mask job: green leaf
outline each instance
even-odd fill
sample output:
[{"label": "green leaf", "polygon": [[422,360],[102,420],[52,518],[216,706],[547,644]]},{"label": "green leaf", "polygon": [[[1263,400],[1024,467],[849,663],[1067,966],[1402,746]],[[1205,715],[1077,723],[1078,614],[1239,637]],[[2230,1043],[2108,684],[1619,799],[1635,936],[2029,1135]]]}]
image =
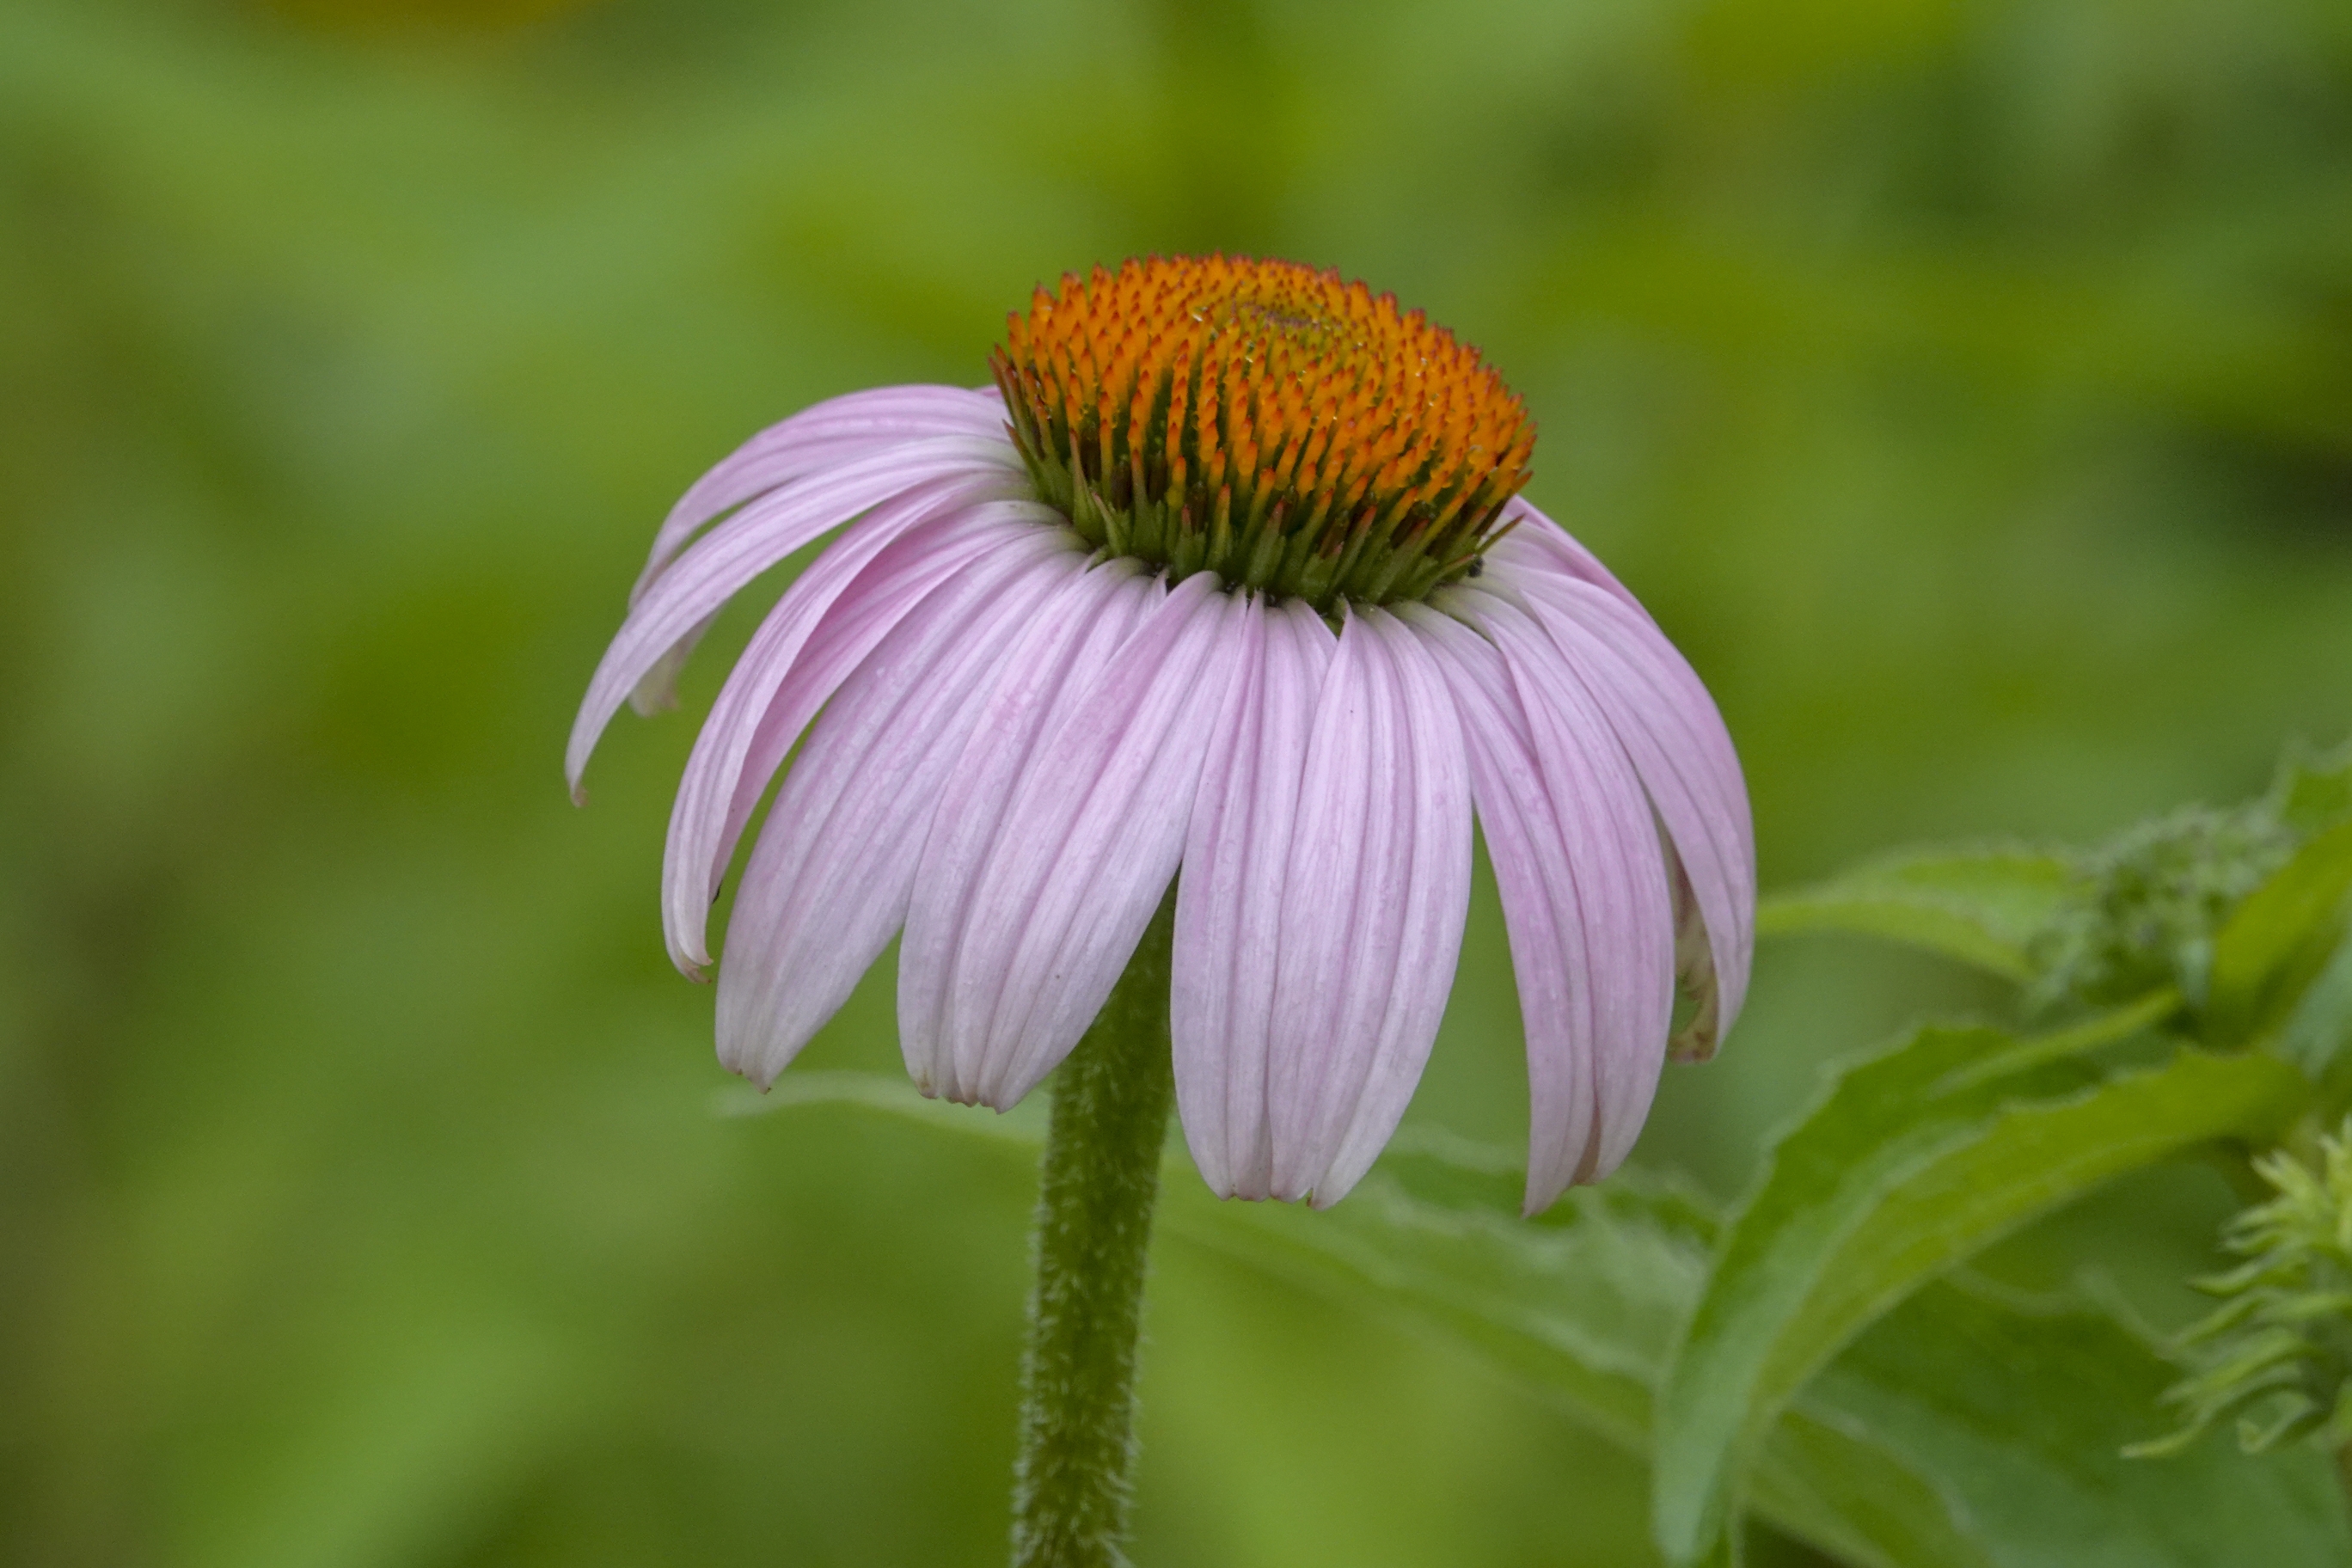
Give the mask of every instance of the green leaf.
[{"label": "green leaf", "polygon": [[2282,823],[2300,837],[2310,837],[2352,816],[2352,742],[2347,742],[2331,752],[2315,755],[2293,747],[2284,760],[2268,798],[2270,808]]},{"label": "green leaf", "polygon": [[1871,862],[1820,884],[1763,900],[1757,916],[1759,935],[1829,930],[1874,936],[1933,951],[2020,983],[2034,977],[2028,946],[2058,909],[2069,885],[2071,864],[2059,855],[2011,847],[1922,852]]},{"label": "green leaf", "polygon": [[[1468,1345],[1559,1404],[1575,1420],[1636,1456],[1648,1456],[1654,1399],[1677,1331],[1704,1279],[1718,1223],[1696,1197],[1628,1173],[1598,1188],[1579,1188],[1534,1221],[1519,1217],[1524,1172],[1512,1158],[1452,1140],[1405,1131],[1345,1203],[1322,1215],[1289,1205],[1223,1203],[1210,1194],[1174,1148],[1158,1224],[1169,1233],[1350,1304]],[[1771,1526],[1864,1568],[1993,1568],[1958,1534],[1943,1496],[1931,1482],[1847,1435],[1839,1414],[1802,1408],[1790,1412],[1760,1457],[1753,1496],[1756,1515]],[[923,1099],[902,1080],[856,1072],[788,1074],[768,1096],[740,1089],[721,1094],[717,1109],[731,1116],[824,1103],[884,1113],[1026,1154],[1039,1147],[1043,1128],[1018,1110],[1004,1118]]]},{"label": "green leaf", "polygon": [[2150,1431],[2159,1395],[2175,1373],[2143,1340],[2105,1313],[2079,1303],[2025,1303],[1955,1281],[1928,1285],[1864,1333],[1808,1387],[1803,1400],[1837,1409],[1854,1436],[1937,1479],[1985,1557],[2004,1568],[2138,1568],[2147,1564],[2328,1566],[2352,1562],[2352,1535],[2331,1463],[2308,1447],[2252,1462],[2216,1442],[2167,1462],[2124,1458],[2123,1446]]},{"label": "green leaf", "polygon": [[2216,938],[2207,1025],[2214,1039],[2233,1043],[2264,1036],[2289,1021],[2304,994],[2328,968],[2352,921],[2352,821],[2344,822],[2311,840],[2240,905]]},{"label": "green leaf", "polygon": [[1403,1136],[1346,1202],[1321,1215],[1287,1205],[1220,1203],[1192,1177],[1171,1184],[1162,1219],[1172,1232],[1312,1288],[1370,1300],[1377,1308],[1442,1326],[1570,1405],[1580,1420],[1631,1452],[1647,1452],[1652,1390],[1713,1245],[1714,1221],[1685,1195],[1633,1181],[1578,1191],[1537,1220],[1520,1220],[1507,1184],[1523,1179],[1510,1162]]},{"label": "green leaf", "polygon": [[[1750,1479],[1751,1511],[1768,1526],[1861,1568],[2053,1568],[2076,1560],[2049,1542],[2099,1542],[2080,1561],[2105,1568],[2213,1568],[2242,1561],[2285,1568],[2319,1568],[2346,1561],[2345,1534],[2325,1466],[2301,1451],[2256,1468],[2215,1444],[2152,1475],[2116,1458],[2122,1445],[2149,1430],[2156,1394],[2175,1374],[2139,1341],[2095,1311],[2011,1314],[1931,1286],[1892,1313],[1785,1409],[1760,1445]],[[1172,1151],[1160,1221],[1163,1231],[1476,1352],[1628,1452],[1647,1456],[1654,1399],[1677,1330],[1703,1287],[1719,1226],[1701,1199],[1633,1173],[1575,1193],[1533,1222],[1518,1217],[1522,1172],[1508,1155],[1407,1131],[1353,1195],[1329,1212],[1215,1201]],[[842,1102],[975,1135],[1009,1151],[1034,1147],[1026,1122],[923,1100],[901,1081],[854,1074],[801,1074],[778,1085],[789,1103]],[[775,1105],[746,1092],[729,1106]]]},{"label": "green leaf", "polygon": [[[1784,1410],[1762,1443],[1753,1475],[1754,1512],[1774,1528],[1849,1563],[1897,1568],[2212,1568],[2255,1562],[2272,1568],[2336,1568],[2352,1550],[2328,1464],[2306,1451],[2255,1467],[2217,1444],[2160,1469],[2122,1458],[2123,1445],[2147,1433],[2173,1370],[2134,1333],[2088,1306],[2018,1306],[1980,1291],[1932,1283],[1881,1320]],[[1359,1194],[1328,1213],[1202,1202],[1196,1186],[1176,1183],[1171,1229],[1465,1341],[1636,1452],[1645,1452],[1639,1387],[1662,1376],[1671,1326],[1703,1284],[1711,1227],[1691,1197],[1628,1175],[1579,1193],[1535,1223],[1517,1219],[1517,1172],[1487,1154],[1486,1184],[1462,1176],[1459,1152],[1420,1140],[1386,1156]],[[1594,1418],[1593,1372],[1609,1369],[1610,1415]]]},{"label": "green leaf", "polygon": [[730,1118],[756,1116],[803,1106],[825,1105],[860,1108],[1032,1152],[1043,1148],[1047,1117],[1044,1096],[1033,1096],[1004,1114],[922,1096],[905,1078],[852,1070],[797,1070],[782,1075],[770,1089],[762,1091],[745,1084],[733,1084],[713,1094],[713,1114]]},{"label": "green leaf", "polygon": [[2277,1041],[2283,1053],[2315,1077],[2326,1072],[2345,1057],[2347,1045],[2352,1045],[2352,931],[2347,931],[2326,966],[2304,991],[2280,1031]]},{"label": "green leaf", "polygon": [[2121,1173],[2210,1138],[2261,1135],[2284,1123],[2308,1095],[2301,1076],[2270,1056],[2220,1056],[2184,1048],[2161,1066],[2102,1072],[2087,1054],[2139,1030],[2175,1005],[2168,994],[2057,1037],[2021,1042],[1994,1029],[1929,1028],[1844,1072],[1815,1108],[1778,1141],[1760,1180],[1727,1232],[1663,1396],[1655,1473],[1658,1540],[1671,1559],[1688,1563],[1706,1551],[1730,1517],[1742,1471],[1787,1401],[1853,1336],[1921,1284],[2024,1223]]},{"label": "green leaf", "polygon": [[[1349,1200],[1321,1215],[1288,1205],[1219,1204],[1192,1181],[1172,1183],[1161,1220],[1170,1231],[1307,1286],[1470,1345],[1629,1453],[1648,1457],[1655,1394],[1678,1329],[1704,1279],[1717,1226],[1695,1197],[1628,1172],[1596,1188],[1577,1189],[1533,1221],[1518,1217],[1522,1175],[1512,1161],[1448,1142],[1403,1133]],[[1851,1436],[1842,1412],[1803,1405],[1786,1413],[1760,1453],[1753,1494],[1755,1514],[1774,1529],[1866,1568],[1992,1568],[1957,1529],[1945,1497],[1930,1479]]]}]

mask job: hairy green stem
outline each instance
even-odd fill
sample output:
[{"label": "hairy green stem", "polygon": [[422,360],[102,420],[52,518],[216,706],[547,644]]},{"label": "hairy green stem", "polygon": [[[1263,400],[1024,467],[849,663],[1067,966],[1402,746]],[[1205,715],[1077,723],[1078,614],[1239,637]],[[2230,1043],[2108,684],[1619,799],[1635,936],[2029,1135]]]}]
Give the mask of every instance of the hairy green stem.
[{"label": "hairy green stem", "polygon": [[1133,1424],[1142,1300],[1160,1154],[1172,1094],[1168,1015],[1173,895],[1170,893],[1099,1016],[1056,1074],[1033,1241],[1034,1259],[1013,1505],[1013,1561],[1016,1568],[1115,1568],[1127,1561],[1123,1553],[1136,1450]]}]

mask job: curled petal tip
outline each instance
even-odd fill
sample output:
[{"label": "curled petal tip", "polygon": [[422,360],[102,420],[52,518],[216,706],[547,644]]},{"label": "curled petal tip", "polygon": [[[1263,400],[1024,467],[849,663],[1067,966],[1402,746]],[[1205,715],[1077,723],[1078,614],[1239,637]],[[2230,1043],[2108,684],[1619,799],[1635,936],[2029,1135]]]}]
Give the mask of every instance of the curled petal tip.
[{"label": "curled petal tip", "polygon": [[1669,1061],[1685,1065],[1702,1064],[1715,1058],[1720,1043],[1719,1031],[1710,1020],[1704,1026],[1695,1026],[1676,1034],[1670,1041],[1667,1055]]},{"label": "curled petal tip", "polygon": [[700,932],[682,933],[672,931],[669,938],[668,953],[674,967],[688,979],[700,983],[708,983],[710,977],[708,972],[714,963],[704,937]]}]

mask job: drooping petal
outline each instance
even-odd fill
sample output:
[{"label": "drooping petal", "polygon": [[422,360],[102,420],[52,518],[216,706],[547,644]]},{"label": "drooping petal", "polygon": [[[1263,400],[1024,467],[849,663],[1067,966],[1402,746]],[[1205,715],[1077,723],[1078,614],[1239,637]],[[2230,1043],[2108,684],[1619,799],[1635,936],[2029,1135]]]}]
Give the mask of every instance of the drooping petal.
[{"label": "drooping petal", "polygon": [[939,508],[1020,494],[1018,474],[978,457],[982,444],[965,437],[928,443],[847,464],[747,507],[698,541],[635,604],[591,680],[567,748],[566,771],[575,791],[594,744],[625,699],[644,709],[664,703],[683,658],[723,605],[759,574],[830,530],[866,512],[850,531],[867,556],[904,528]]},{"label": "drooping petal", "polygon": [[1505,505],[1501,521],[1507,531],[1489,546],[1484,563],[1487,569],[1521,561],[1543,563],[1603,589],[1646,619],[1648,614],[1636,598],[1593,553],[1559,525],[1522,497],[1515,496]]},{"label": "drooping petal", "polygon": [[1675,976],[1673,910],[1655,815],[1634,769],[1598,704],[1562,663],[1555,647],[1520,610],[1492,595],[1477,595],[1479,626],[1500,649],[1528,724],[1535,755],[1570,843],[1585,920],[1585,947],[1599,1026],[1595,1061],[1600,1139],[1595,1178],[1615,1170],[1637,1137],[1654,1091],[1672,1024]]},{"label": "drooping petal", "polygon": [[1756,889],[1752,828],[1742,772],[1719,713],[1695,671],[1648,616],[1597,585],[1538,563],[1507,560],[1490,570],[1481,586],[1514,598],[1536,618],[1621,741],[1664,825],[1703,922],[1708,952],[1685,963],[1701,1007],[1685,1054],[1706,1056],[1738,1014],[1749,975]]},{"label": "drooping petal", "polygon": [[898,959],[898,1011],[902,1019],[929,1019],[926,1026],[901,1026],[902,1047],[911,1078],[927,1094],[961,1084],[940,1023],[956,941],[962,931],[981,865],[1003,825],[1005,812],[1036,748],[1083,700],[1093,680],[1167,594],[1164,583],[1132,559],[1114,558],[1066,584],[1018,636],[1002,659],[1002,674],[985,697],[964,748],[942,781],[939,808],[931,816],[916,870]]},{"label": "drooping petal", "polygon": [[[950,435],[887,442],[869,440],[825,452],[825,461],[804,475],[762,490],[738,513],[696,542],[697,548],[741,523],[770,545],[751,571],[740,575],[728,595],[792,551],[773,552],[772,544],[789,542],[793,550],[826,531],[823,511],[833,510],[845,521],[865,506],[864,493],[900,494],[892,484],[924,483],[934,478],[979,477],[992,481],[986,493],[1009,498],[1028,494],[1014,452],[1000,439],[983,435]],[[627,696],[632,709],[646,716],[675,706],[677,681],[691,655],[716,619],[716,609],[700,618],[644,669]],[[684,559],[642,575],[630,598],[633,616],[684,567]],[[816,525],[787,531],[779,524],[811,515]],[[849,505],[841,505],[845,488]]]},{"label": "drooping petal", "polygon": [[[708,910],[743,828],[783,757],[824,702],[905,614],[968,565],[1001,549],[1067,548],[1068,537],[1055,511],[1033,501],[992,501],[947,511],[908,529],[859,567],[859,551],[847,540],[818,560],[756,630],[715,700],[688,759],[670,820],[664,870],[665,929],[674,963],[691,975],[709,962],[705,935]],[[832,563],[836,552],[846,549],[838,572]],[[845,587],[834,586],[838,576],[854,573]]]},{"label": "drooping petal", "polygon": [[1280,915],[1312,716],[1337,641],[1323,619],[1295,598],[1265,609],[1258,655],[1236,680],[1195,797],[1179,885],[1172,960],[1171,1017],[1176,1090],[1184,1133],[1203,1179],[1220,1196],[1268,1197],[1273,1179],[1273,1146],[1267,1118],[1268,1026],[1274,996]]},{"label": "drooping petal", "polygon": [[1075,537],[1040,536],[988,555],[908,613],[842,687],[790,770],[749,863],[731,919],[719,984],[718,1035],[721,1061],[765,1086],[847,996],[902,921],[926,824],[939,801],[940,785],[978,716],[977,700],[997,678],[1005,647],[1055,592],[1085,570]]},{"label": "drooping petal", "polygon": [[1419,605],[1400,612],[1431,641],[1453,689],[1467,745],[1474,798],[1504,908],[1528,1053],[1531,1110],[1527,1209],[1532,1215],[1574,1181],[1590,1178],[1597,1163],[1598,1142],[1594,1066],[1601,1027],[1593,989],[1583,972],[1588,962],[1582,910],[1568,835],[1546,787],[1526,718],[1498,651],[1466,626]]},{"label": "drooping petal", "polygon": [[1385,610],[1370,610],[1362,619],[1385,642],[1395,667],[1408,759],[1396,770],[1390,798],[1409,827],[1411,852],[1405,891],[1403,928],[1365,1085],[1341,1133],[1330,1167],[1315,1184],[1315,1204],[1327,1207],[1353,1187],[1384,1148],[1421,1078],[1453,986],[1470,895],[1473,813],[1465,742],[1450,693],[1432,655],[1404,624]]},{"label": "drooping petal", "polygon": [[1387,1137],[1416,1083],[1452,982],[1468,898],[1471,810],[1460,730],[1418,650],[1384,610],[1349,616],[1316,700],[1283,895],[1269,1046],[1268,1090],[1274,1195],[1327,1205],[1344,1194]]},{"label": "drooping petal", "polygon": [[940,1016],[901,1018],[912,1057],[953,1064],[954,1079],[936,1086],[940,1093],[1003,1109],[1015,1102],[1065,1057],[1107,998],[1175,872],[1202,761],[1240,657],[1246,603],[1200,573],[1178,584],[1118,650],[1070,715],[1036,747],[978,872],[940,992]]},{"label": "drooping petal", "polygon": [[[675,679],[716,614],[716,605],[794,550],[915,487],[940,479],[984,479],[993,481],[989,493],[1009,497],[1026,493],[1013,451],[1002,441],[974,436],[950,436],[901,442],[844,458],[824,469],[764,493],[726,520],[633,596],[631,619],[637,619],[698,553],[709,552],[718,558],[695,580],[680,585],[688,600],[709,605],[666,646],[646,635],[635,639],[659,657],[644,659],[643,672],[633,684],[627,700],[643,715],[675,705]],[[708,598],[712,581],[730,584],[717,601]],[[672,600],[666,619],[673,629],[680,619]]]},{"label": "drooping petal", "polygon": [[646,565],[631,593],[634,606],[697,531],[727,510],[803,476],[904,442],[936,437],[1004,437],[1004,409],[994,389],[973,390],[939,385],[913,384],[866,390],[824,401],[758,433],[700,478],[676,503],[657,531]]}]

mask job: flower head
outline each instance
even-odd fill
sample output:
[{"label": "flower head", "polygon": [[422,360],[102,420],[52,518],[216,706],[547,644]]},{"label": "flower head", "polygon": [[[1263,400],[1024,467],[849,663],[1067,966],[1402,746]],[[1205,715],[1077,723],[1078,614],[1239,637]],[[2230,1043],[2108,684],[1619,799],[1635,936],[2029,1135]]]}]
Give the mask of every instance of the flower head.
[{"label": "flower head", "polygon": [[1517,399],[1471,349],[1357,283],[1295,264],[1235,262],[1218,256],[1203,261],[1154,259],[1037,292],[1028,313],[1009,319],[1007,346],[992,360],[1015,442],[1042,497],[1065,513],[1089,544],[1164,566],[1178,575],[1210,570],[1231,588],[1302,599],[1327,615],[1343,600],[1361,607],[1421,597],[1469,569],[1527,475],[1535,434]]},{"label": "flower head", "polygon": [[759,573],[831,530],[842,531],[771,610],[731,671],[696,743],[673,811],[664,882],[671,955],[690,974],[708,964],[706,913],[761,794],[785,772],[740,883],[719,974],[719,1051],[730,1068],[771,1082],[899,934],[898,1014],[907,1067],[925,1093],[1008,1108],[1062,1060],[1106,998],[1172,879],[1177,900],[1171,1011],[1179,1108],[1196,1163],[1220,1194],[1337,1201],[1377,1156],[1417,1083],[1451,986],[1469,897],[1474,812],[1496,867],[1521,996],[1531,1080],[1530,1208],[1617,1165],[1640,1131],[1664,1054],[1706,1055],[1739,1009],[1752,942],[1753,845],[1738,759],[1705,688],[1634,599],[1591,554],[1520,498],[1534,434],[1518,402],[1471,349],[1361,286],[1289,264],[1215,258],[1134,262],[1038,293],[994,360],[995,390],[897,387],[832,399],[759,435],[691,489],[667,521],[573,730],[572,779],[624,699],[654,707],[709,619]]}]

